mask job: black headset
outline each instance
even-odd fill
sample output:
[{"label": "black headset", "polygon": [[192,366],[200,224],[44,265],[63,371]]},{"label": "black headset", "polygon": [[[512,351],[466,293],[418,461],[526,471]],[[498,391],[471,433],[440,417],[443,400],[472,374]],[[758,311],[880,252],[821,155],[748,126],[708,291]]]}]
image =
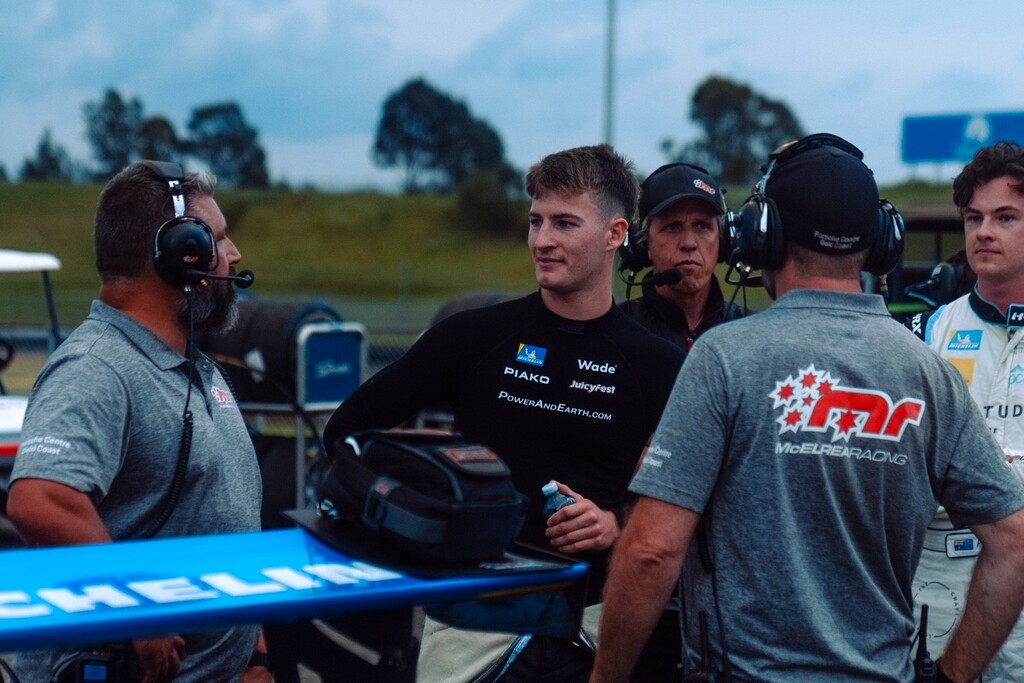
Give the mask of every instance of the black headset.
[{"label": "black headset", "polygon": [[[782,266],[785,254],[785,232],[775,204],[765,193],[768,180],[775,168],[806,152],[824,146],[833,147],[862,161],[863,153],[851,143],[835,135],[820,132],[786,143],[769,154],[769,163],[761,169],[765,175],[755,184],[753,193],[735,215],[731,211],[727,216],[728,229],[735,237],[735,249],[732,255],[733,263],[740,263],[752,269],[777,269]],[[902,216],[891,202],[882,198],[879,203],[878,231],[871,245],[863,270],[875,276],[886,275],[898,265],[903,254],[905,225]]]},{"label": "black headset", "polygon": [[163,280],[176,287],[183,287],[197,284],[217,267],[216,240],[213,231],[207,223],[198,217],[185,215],[185,199],[181,183],[185,177],[182,166],[176,162],[148,161],[141,162],[156,173],[168,183],[175,216],[163,223],[156,232],[154,254],[154,269]]},{"label": "black headset", "polygon": [[[653,265],[648,252],[648,245],[646,234],[642,234],[641,228],[643,221],[648,217],[641,213],[637,219],[630,222],[627,232],[627,237],[619,249],[620,263],[620,270],[629,270],[635,273]],[[720,209],[723,215],[716,218],[719,228],[719,248],[717,262],[724,263],[728,261],[732,251],[732,242],[730,234],[730,228],[724,219],[727,208],[723,197],[720,192],[721,200]],[[672,168],[685,167],[698,171],[705,175],[710,175],[706,169],[695,165],[682,162],[674,162],[660,167],[650,174],[640,185],[640,192],[641,198],[647,185],[655,176]]]}]

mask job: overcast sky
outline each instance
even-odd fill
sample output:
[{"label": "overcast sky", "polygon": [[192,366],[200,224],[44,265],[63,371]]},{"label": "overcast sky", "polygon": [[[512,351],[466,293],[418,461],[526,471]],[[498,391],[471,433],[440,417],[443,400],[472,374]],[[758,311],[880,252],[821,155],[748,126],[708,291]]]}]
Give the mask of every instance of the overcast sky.
[{"label": "overcast sky", "polygon": [[[142,101],[145,115],[164,114],[181,134],[194,107],[225,101],[238,101],[267,153],[271,179],[335,189],[396,188],[400,173],[376,169],[369,156],[384,99],[410,79],[420,77],[466,105],[501,135],[509,161],[524,169],[548,152],[603,141],[607,0],[0,0],[0,161],[13,176],[33,153],[44,128],[77,159],[90,160],[81,110],[85,102],[99,100],[107,87]],[[901,120],[906,115],[1024,111],[1024,4],[1019,1],[806,0],[695,2],[681,0],[616,0],[615,86],[612,142],[646,174],[665,161],[658,145],[664,139],[688,140],[698,134],[687,116],[695,87],[711,74],[723,75],[787,104],[808,132],[835,132],[858,145],[883,185],[907,179],[913,170],[900,161]],[[919,167],[919,177],[949,180],[957,168]]]}]

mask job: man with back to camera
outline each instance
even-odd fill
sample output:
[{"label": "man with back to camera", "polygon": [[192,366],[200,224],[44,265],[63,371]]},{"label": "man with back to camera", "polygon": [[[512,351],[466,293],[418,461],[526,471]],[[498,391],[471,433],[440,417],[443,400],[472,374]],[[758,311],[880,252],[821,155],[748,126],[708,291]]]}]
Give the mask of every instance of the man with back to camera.
[{"label": "man with back to camera", "polygon": [[630,488],[640,497],[617,545],[606,590],[600,642],[592,682],[624,681],[679,574],[690,540],[696,537],[699,551],[682,573],[689,669],[710,673],[712,681],[914,681],[911,585],[928,521],[941,502],[958,525],[970,527],[984,543],[962,623],[938,665],[946,680],[967,681],[981,673],[1020,613],[1024,592],[1024,491],[1007,470],[962,377],[890,316],[880,296],[861,293],[861,270],[881,275],[898,262],[902,229],[894,208],[880,201],[876,184],[858,149],[839,137],[817,133],[773,151],[763,177],[738,217],[737,256],[742,263],[762,270],[766,288],[775,301],[767,311],[708,331],[698,342],[681,370],[652,442]]},{"label": "man with back to camera", "polygon": [[[976,276],[976,286],[970,292],[928,314],[920,314],[911,319],[908,326],[964,376],[993,436],[1000,446],[1010,471],[1020,480],[1024,480],[1024,423],[1021,416],[1024,411],[1024,294],[1024,149],[1014,142],[1001,142],[979,150],[953,182],[953,200],[963,216],[967,264]],[[966,530],[955,530],[946,511],[940,507],[925,536],[922,557],[914,582],[914,596],[919,615],[921,604],[928,604],[928,647],[936,657],[945,650],[950,633],[960,621],[967,588],[979,554],[978,539]],[[1024,624],[1018,623],[983,675],[986,682],[1024,681]]]},{"label": "man with back to camera", "polygon": [[[333,450],[352,432],[397,425],[422,408],[443,400],[452,406],[455,430],[470,441],[486,444],[509,464],[516,488],[531,499],[520,541],[570,554],[591,563],[590,604],[599,600],[608,550],[617,539],[627,483],[654,428],[681,360],[680,351],[628,319],[613,303],[612,280],[615,258],[635,209],[637,184],[632,165],[607,145],[575,148],[549,155],[529,170],[526,189],[531,197],[528,244],[540,291],[516,300],[457,314],[428,329],[403,357],[371,378],[341,405],[325,429],[325,443]],[[417,678],[432,681],[469,681],[517,641],[516,635],[465,632],[427,621]],[[501,681],[586,681],[591,658],[568,640],[537,636],[530,639]],[[577,501],[545,520],[540,488],[552,478]]]},{"label": "man with back to camera", "polygon": [[[723,233],[725,206],[723,193],[716,180],[702,168],[684,163],[672,163],[660,167],[642,183],[639,197],[637,229],[620,251],[621,268],[636,272],[651,266],[653,274],[641,282],[642,296],[619,304],[625,312],[649,330],[679,346],[685,353],[692,347],[698,336],[715,325],[742,317],[743,310],[725,300],[714,270],[717,263],[727,261],[732,248],[731,241]],[[679,280],[669,277],[663,285],[657,282],[672,270],[679,272]]]},{"label": "man with back to camera", "polygon": [[[98,200],[94,236],[101,290],[87,318],[49,357],[30,396],[6,512],[29,547],[102,543],[130,539],[254,531],[260,527],[261,480],[254,449],[227,382],[213,363],[191,345],[190,331],[224,331],[237,319],[234,286],[221,278],[229,277],[242,256],[226,233],[227,223],[213,196],[217,180],[208,172],[184,174],[178,164],[139,162],[124,169],[107,183]],[[149,681],[271,680],[258,626],[203,633],[140,638],[132,643]],[[67,650],[27,653],[17,656],[16,669],[24,681],[47,681],[77,653]],[[179,497],[171,508],[168,499],[186,429],[182,426],[186,406],[191,414],[191,445]],[[198,279],[193,267],[214,277]],[[155,243],[162,252],[156,265]]]}]

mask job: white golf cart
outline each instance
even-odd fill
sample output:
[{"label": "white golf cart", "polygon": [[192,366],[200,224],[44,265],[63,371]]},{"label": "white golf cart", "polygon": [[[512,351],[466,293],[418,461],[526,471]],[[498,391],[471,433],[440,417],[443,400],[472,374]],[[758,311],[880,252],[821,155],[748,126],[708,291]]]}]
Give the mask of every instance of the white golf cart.
[{"label": "white golf cart", "polygon": [[[10,395],[2,377],[3,370],[10,365],[20,345],[28,344],[45,345],[46,353],[52,352],[62,340],[49,272],[61,269],[61,261],[50,253],[28,252],[0,249],[0,276],[30,273],[36,273],[41,277],[43,298],[46,307],[47,325],[29,328],[1,325],[0,330],[0,515],[6,507],[6,497],[10,474],[18,447],[27,400],[26,395]],[[0,283],[0,293],[5,288]]]}]

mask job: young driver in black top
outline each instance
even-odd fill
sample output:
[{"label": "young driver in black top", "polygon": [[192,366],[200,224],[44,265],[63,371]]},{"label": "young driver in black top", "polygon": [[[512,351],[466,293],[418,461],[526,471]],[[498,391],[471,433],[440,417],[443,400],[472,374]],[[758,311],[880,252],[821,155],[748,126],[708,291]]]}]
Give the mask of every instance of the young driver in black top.
[{"label": "young driver in black top", "polygon": [[[655,426],[681,362],[681,351],[637,325],[615,306],[611,286],[616,253],[637,205],[637,183],[631,164],[606,145],[572,149],[547,156],[529,170],[526,187],[532,199],[528,242],[540,291],[521,299],[454,315],[427,331],[406,355],[371,378],[336,410],[324,433],[329,450],[353,431],[395,426],[427,406],[446,400],[453,408],[454,428],[469,440],[487,444],[510,465],[517,488],[532,499],[521,540],[591,561],[591,602],[598,602],[608,553],[619,534],[628,481]],[[535,636],[502,680],[586,680],[590,662],[569,641]],[[420,659],[421,676],[436,680],[471,680],[476,671],[466,670],[464,662],[493,660],[471,645],[491,634],[456,633],[454,629],[431,629],[429,622]],[[552,478],[577,501],[545,521],[540,487]]]}]

